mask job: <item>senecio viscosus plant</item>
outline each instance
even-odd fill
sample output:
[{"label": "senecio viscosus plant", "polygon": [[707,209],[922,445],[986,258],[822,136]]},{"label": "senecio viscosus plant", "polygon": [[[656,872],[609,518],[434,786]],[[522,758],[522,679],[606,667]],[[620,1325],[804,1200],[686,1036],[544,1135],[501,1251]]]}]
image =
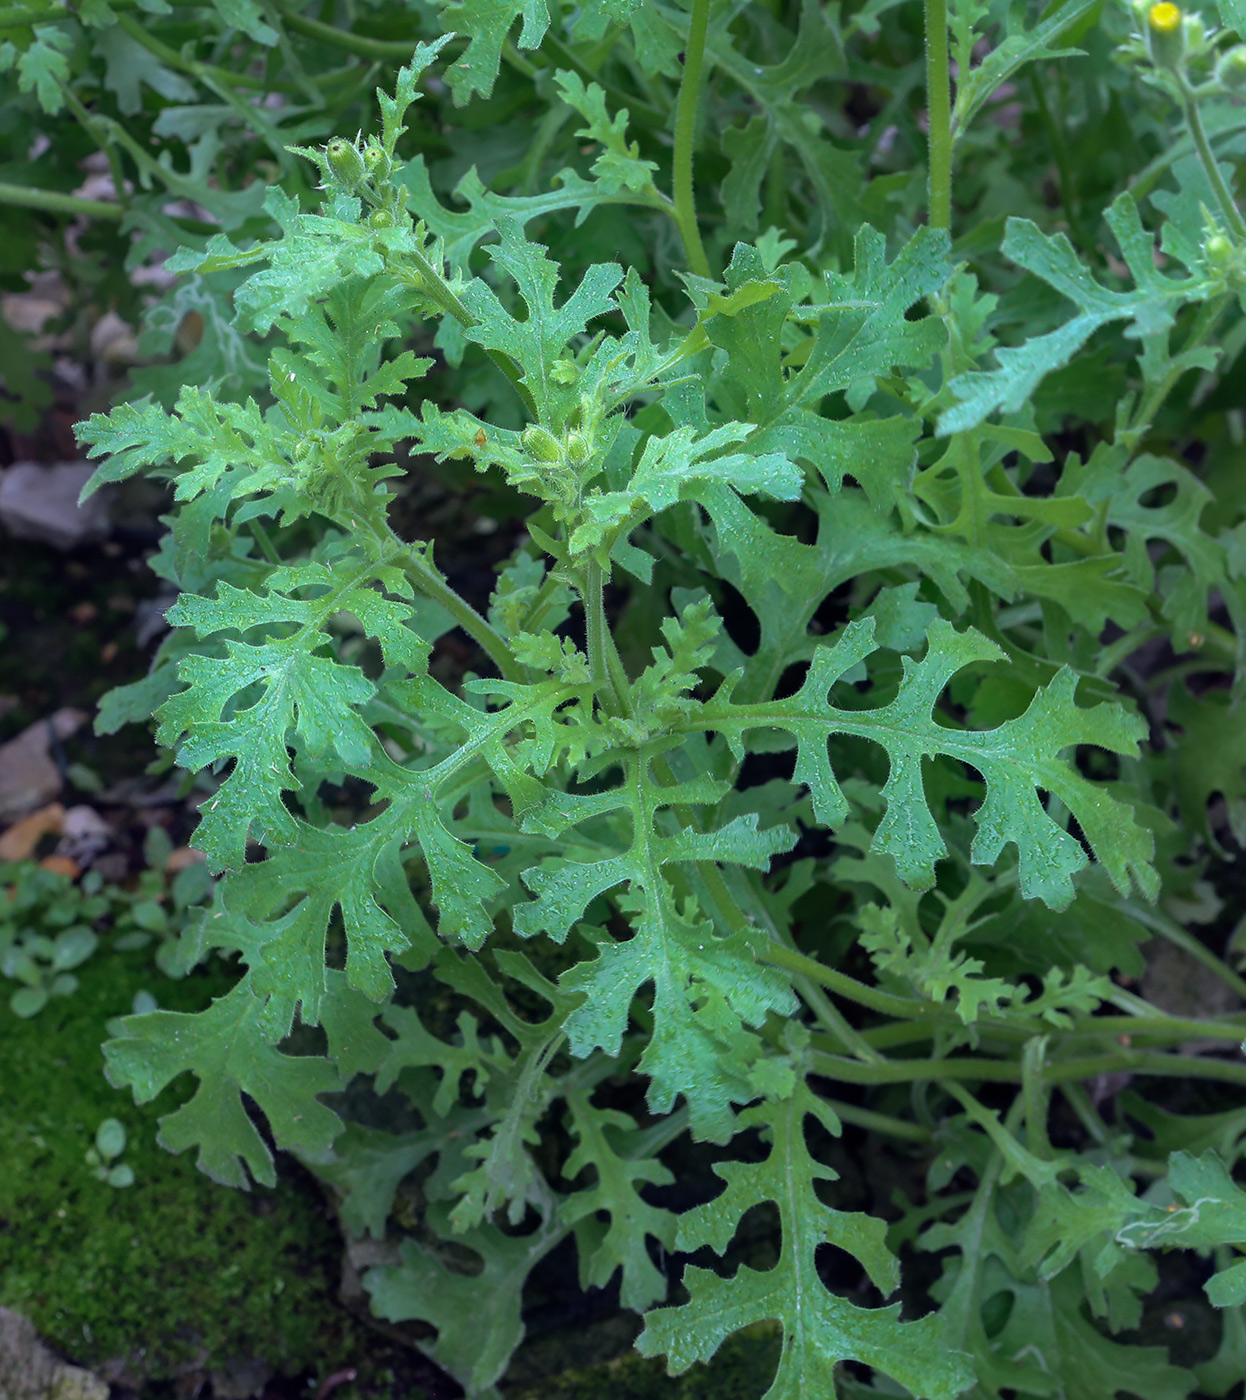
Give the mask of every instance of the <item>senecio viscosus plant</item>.
[{"label": "senecio viscosus plant", "polygon": [[[1212,491],[1172,446],[1198,413],[1214,452],[1232,449],[1213,407],[1241,348],[1246,229],[1212,142],[1233,129],[1246,49],[1166,1],[1140,10],[1101,75],[1176,152],[1106,208],[1103,247],[1002,216],[953,250],[954,169],[987,98],[1026,63],[1102,42],[1076,0],[970,61],[985,10],[927,0],[929,158],[923,219],[908,220],[896,180],[846,236],[834,209],[732,244],[697,213],[697,109],[711,79],[800,91],[801,46],[832,20],[806,5],[792,51],[748,72],[740,56],[772,10],[613,4],[587,9],[646,73],[661,35],[674,47],[669,189],[579,61],[555,80],[595,160],[542,194],[491,195],[477,179],[456,209],[398,152],[409,110],[451,36],[421,44],[380,104],[380,133],[298,149],[323,179],[320,208],[268,191],[276,235],[239,247],[222,233],[168,260],[183,275],[233,274],[236,325],[268,346],[268,393],[234,402],[188,383],[171,411],[141,399],[79,425],[105,483],[148,470],[172,482],[170,534],[154,566],[182,590],[150,676],[105,701],[101,728],[148,716],[203,792],[196,842],[221,880],[166,962],[184,973],[212,954],[238,960],[237,985],[203,1012],[127,1016],[105,1048],[109,1079],[147,1101],[187,1070],[199,1085],[161,1133],[220,1183],[275,1182],[267,1132],[332,1186],[346,1232],[389,1241],[363,1283],[380,1318],[423,1323],[431,1355],[474,1396],[492,1395],[524,1333],[524,1281],[551,1259],[644,1317],[637,1347],[683,1373],[753,1323],[782,1335],[769,1400],[842,1396],[1170,1398],[1231,1393],[1246,1357],[1246,1197],[1232,1179],[1246,1125],[1240,978],[1192,927],[1216,915],[1207,859],[1246,828],[1240,737],[1246,648],[1246,507],[1239,460]],[[523,506],[524,529],[487,598],[456,590],[398,509],[430,460]],[[667,230],[649,275],[603,260],[566,279],[533,228],[565,231],[600,212]],[[1225,994],[1214,1014],[1179,1014],[1137,990],[1150,938]],[[1157,1286],[1204,1318],[1203,1348],[1175,1358],[1138,1324]],[[519,9],[485,19],[462,7],[477,90]],[[749,150],[804,161],[811,126],[787,123]],[[761,1247],[737,1228],[761,1204],[771,1225]],[[545,34],[536,8],[524,10],[523,47]],[[420,397],[434,364],[451,398]]]}]

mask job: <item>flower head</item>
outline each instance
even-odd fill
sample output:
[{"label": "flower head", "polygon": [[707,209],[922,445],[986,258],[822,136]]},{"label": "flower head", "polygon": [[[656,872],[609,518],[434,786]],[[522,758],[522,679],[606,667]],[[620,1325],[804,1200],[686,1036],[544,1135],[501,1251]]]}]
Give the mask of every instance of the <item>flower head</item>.
[{"label": "flower head", "polygon": [[1179,6],[1168,0],[1159,0],[1147,9],[1146,34],[1146,43],[1152,62],[1159,68],[1178,69],[1184,60],[1186,47],[1186,18]]},{"label": "flower head", "polygon": [[1159,0],[1159,3],[1153,4],[1148,11],[1148,24],[1150,29],[1158,34],[1167,35],[1176,33],[1181,27],[1183,16],[1180,8],[1168,0]]}]

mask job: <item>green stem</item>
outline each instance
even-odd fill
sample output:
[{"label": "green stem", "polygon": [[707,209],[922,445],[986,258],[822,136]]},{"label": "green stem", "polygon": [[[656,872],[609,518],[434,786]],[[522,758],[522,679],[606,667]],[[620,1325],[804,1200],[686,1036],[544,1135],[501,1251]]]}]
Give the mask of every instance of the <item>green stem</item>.
[{"label": "green stem", "polygon": [[1051,1149],[1047,1126],[1050,1092],[1043,1079],[1048,1035],[1038,1035],[1027,1041],[1022,1058],[1022,1093],[1024,1097],[1027,1138],[1030,1151],[1039,1158],[1050,1159]]},{"label": "green stem", "polygon": [[[1137,439],[1149,428],[1164,401],[1186,371],[1186,366],[1179,363],[1169,366],[1167,373],[1147,394],[1139,403],[1131,418],[1130,426],[1122,436],[1132,447],[1136,446]],[[1200,308],[1194,323],[1177,359],[1179,360],[1207,339],[1229,301],[1228,295],[1205,302]],[[1159,608],[1158,602],[1153,602],[1153,609]],[[1246,236],[1246,227],[1242,231]]]},{"label": "green stem", "polygon": [[90,199],[43,189],[0,182],[0,203],[9,205],[72,215],[82,215],[94,218],[120,220],[127,210],[120,203]]},{"label": "green stem", "polygon": [[586,84],[595,83],[602,88],[607,97],[616,109],[626,108],[631,123],[655,129],[665,129],[666,115],[661,109],[626,91],[588,66],[564,43],[551,30],[547,32],[534,56],[547,62],[552,59],[556,65],[574,71]]},{"label": "green stem", "polygon": [[1073,172],[1062,127],[1054,118],[1047,100],[1043,78],[1037,65],[1031,66],[1031,84],[1037,108],[1050,144],[1059,180],[1061,201],[1074,243],[1081,248],[1086,246],[1085,237],[1076,211],[1074,194],[1075,186]]},{"label": "green stem", "polygon": [[325,44],[364,58],[405,63],[411,60],[416,45],[410,40],[383,40],[355,34],[305,16],[289,6],[279,4],[278,8],[284,23],[289,29]]},{"label": "green stem", "polygon": [[826,1098],[821,1100],[828,1107],[844,1122],[864,1129],[869,1132],[881,1134],[915,1142],[930,1142],[931,1133],[919,1125],[885,1114],[844,1103],[838,1100]]},{"label": "green stem", "polygon": [[[1172,166],[1188,155],[1193,148],[1192,137],[1187,133],[1166,145],[1164,150],[1130,180],[1127,187],[1140,206]],[[1220,127],[1214,134],[1214,139],[1222,140],[1246,130],[1246,118],[1239,118]],[[1209,147],[1213,137],[1208,137]]]},{"label": "green stem", "polygon": [[[1149,928],[1201,963],[1241,999],[1246,1002],[1246,981],[1226,963],[1180,925],[1158,909],[1129,905],[1127,912],[1129,917]],[[1226,632],[1225,637],[1230,648],[1235,641],[1232,633]]]},{"label": "green stem", "polygon": [[258,518],[252,518],[250,525],[251,532],[268,561],[276,566],[280,566],[282,561],[266,529]]},{"label": "green stem", "polygon": [[595,692],[606,714],[619,715],[626,712],[627,700],[626,678],[620,689],[618,674],[622,669],[606,618],[604,604],[604,578],[601,566],[591,557],[586,565],[582,599],[585,615],[589,665]]},{"label": "green stem", "polygon": [[1074,1081],[1064,1083],[1061,1087],[1062,1095],[1077,1115],[1091,1140],[1099,1147],[1105,1147],[1109,1145],[1110,1135],[1102,1118],[1095,1108],[1083,1084]]},{"label": "green stem", "polygon": [[673,161],[673,197],[675,216],[690,269],[694,274],[709,279],[711,272],[701,238],[696,215],[693,167],[696,124],[708,27],[710,0],[692,0],[691,19],[677,106]]},{"label": "green stem", "polygon": [[117,16],[117,25],[138,44],[168,66],[207,83],[217,90],[217,84],[231,90],[234,86],[267,91],[267,84],[261,78],[252,78],[215,67],[184,55],[158,39],[130,15],[122,13]]},{"label": "green stem", "polygon": [[[811,1054],[812,1071],[836,1081],[866,1085],[919,1082],[934,1080],[995,1082],[1020,1084],[1022,1077],[1022,1066],[1017,1062],[989,1060],[970,1056],[916,1059],[895,1059],[870,1064],[816,1051]],[[1196,1056],[1123,1051],[1049,1063],[1043,1071],[1043,1083],[1054,1084],[1123,1072],[1142,1075],[1178,1078],[1214,1079],[1246,1085],[1246,1065]]]},{"label": "green stem", "polygon": [[[712,861],[698,862],[697,870],[712,909],[731,932],[747,934],[756,929],[767,930],[777,946],[792,952],[788,934],[772,917],[764,899],[759,899],[745,871],[735,871],[737,885],[743,886],[744,899],[739,898],[729,889],[723,872]],[[867,1062],[879,1061],[884,1057],[853,1027],[812,979],[799,972],[793,974],[795,988],[823,1026],[840,1048]],[[690,809],[676,809],[685,826],[700,829]],[[655,770],[670,774],[668,758],[661,756],[654,761]]]},{"label": "green stem", "polygon": [[932,1008],[919,1000],[892,995],[860,982],[796,951],[774,944],[764,949],[760,956],[762,960],[804,976],[834,992],[882,1014],[910,1019],[923,1015]]},{"label": "green stem", "polygon": [[205,85],[236,113],[240,120],[268,145],[284,169],[291,164],[292,158],[285,151],[281,132],[260,108],[240,97],[234,88],[240,86],[237,75],[183,55],[156,38],[132,16],[123,13],[116,16],[117,26],[139,45],[170,68],[184,73]]},{"label": "green stem", "polygon": [[1246,241],[1246,225],[1224,180],[1210,146],[1202,120],[1197,100],[1190,90],[1183,74],[1179,79],[1182,93],[1182,102],[1185,119],[1206,174],[1230,229],[1239,241]]},{"label": "green stem", "polygon": [[950,229],[952,156],[950,72],[947,13],[947,0],[925,0],[927,77],[928,139],[928,187],[929,225],[935,228]]},{"label": "green stem", "polygon": [[402,551],[398,562],[419,590],[427,597],[439,604],[453,617],[460,628],[475,640],[490,658],[503,677],[512,680],[523,680],[523,669],[514,657],[505,641],[489,622],[457,593],[420,553],[394,536],[394,542]]}]

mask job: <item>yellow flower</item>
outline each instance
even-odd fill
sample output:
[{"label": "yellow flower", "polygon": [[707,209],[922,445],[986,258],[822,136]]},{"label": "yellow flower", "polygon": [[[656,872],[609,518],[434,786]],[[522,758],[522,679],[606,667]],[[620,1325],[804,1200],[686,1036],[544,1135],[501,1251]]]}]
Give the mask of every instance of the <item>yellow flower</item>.
[{"label": "yellow flower", "polygon": [[1158,34],[1167,35],[1176,33],[1181,27],[1183,16],[1180,8],[1168,0],[1159,0],[1159,3],[1152,5],[1148,13],[1149,27]]}]

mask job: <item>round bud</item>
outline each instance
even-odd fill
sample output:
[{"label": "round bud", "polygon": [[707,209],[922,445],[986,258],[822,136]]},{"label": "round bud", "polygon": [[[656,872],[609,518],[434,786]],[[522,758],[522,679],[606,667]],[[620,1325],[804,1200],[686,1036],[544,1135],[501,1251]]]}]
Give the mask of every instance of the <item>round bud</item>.
[{"label": "round bud", "polygon": [[561,446],[553,434],[540,425],[531,425],[522,432],[521,440],[526,451],[536,460],[550,464],[558,462],[562,456]]},{"label": "round bud", "polygon": [[1204,247],[1204,255],[1210,268],[1218,272],[1227,272],[1235,261],[1236,250],[1231,240],[1220,233],[1207,238]]},{"label": "round bud", "polygon": [[369,146],[364,150],[363,159],[367,170],[376,179],[380,181],[388,180],[392,172],[392,160],[382,148],[377,146]]},{"label": "round bud", "polygon": [[326,158],[336,180],[352,191],[356,190],[366,177],[367,173],[362,156],[353,144],[342,138],[335,138],[328,143],[325,149]]},{"label": "round bud", "polygon": [[393,216],[388,210],[382,209],[377,209],[369,216],[369,222],[372,227],[379,229],[392,227],[394,223]]},{"label": "round bud", "polygon": [[582,433],[574,431],[567,436],[566,447],[568,459],[576,466],[582,465],[587,461],[589,454],[589,442]]},{"label": "round bud", "polygon": [[1179,67],[1185,55],[1185,34],[1184,17],[1180,8],[1169,0],[1160,0],[1147,10],[1146,33],[1147,49],[1156,67],[1174,69]]},{"label": "round bud", "polygon": [[1246,88],[1246,45],[1237,45],[1223,54],[1218,62],[1216,70],[1216,79],[1229,91],[1239,91]]}]

